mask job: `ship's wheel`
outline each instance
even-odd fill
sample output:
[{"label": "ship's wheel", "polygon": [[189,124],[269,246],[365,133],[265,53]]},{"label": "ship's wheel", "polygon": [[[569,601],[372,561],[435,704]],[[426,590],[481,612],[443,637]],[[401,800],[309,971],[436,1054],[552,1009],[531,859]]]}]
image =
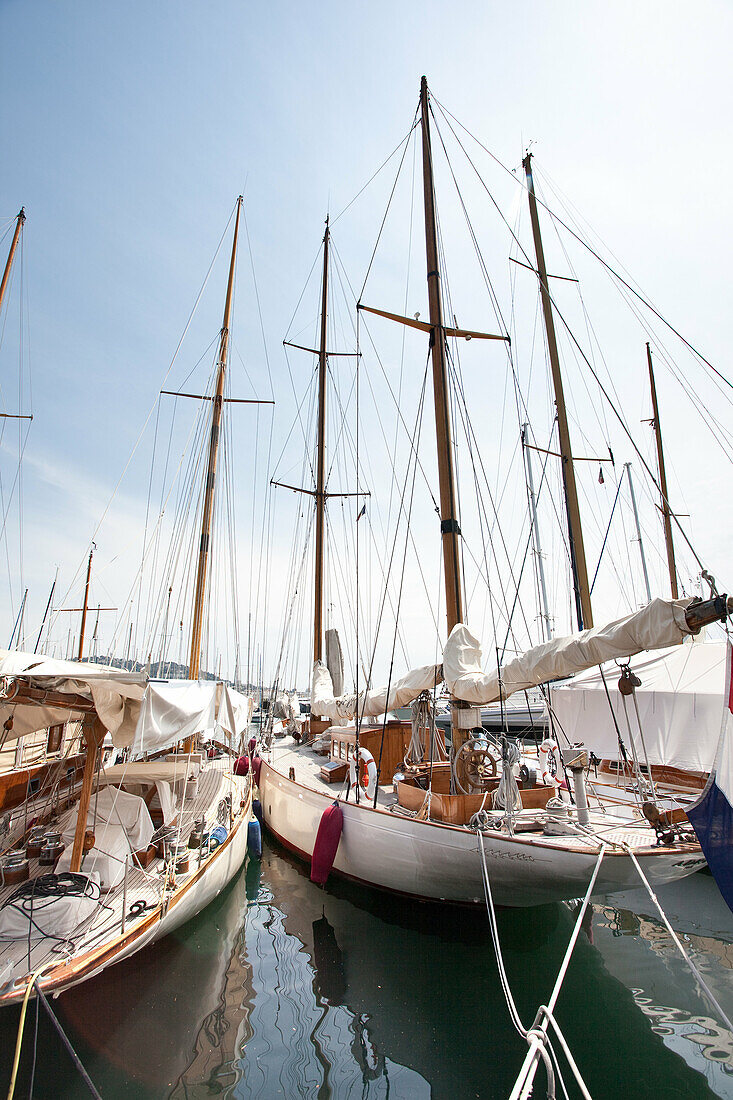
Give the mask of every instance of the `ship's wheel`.
[{"label": "ship's wheel", "polygon": [[492,755],[484,738],[480,737],[472,737],[464,743],[456,754],[453,768],[456,785],[463,794],[473,794],[487,791],[492,788],[492,781],[497,775],[497,758]]}]

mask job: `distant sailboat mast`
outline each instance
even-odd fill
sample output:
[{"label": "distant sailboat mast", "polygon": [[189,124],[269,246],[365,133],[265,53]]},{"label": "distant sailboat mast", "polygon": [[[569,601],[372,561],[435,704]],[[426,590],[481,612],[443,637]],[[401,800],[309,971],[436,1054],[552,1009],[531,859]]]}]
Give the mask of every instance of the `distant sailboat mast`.
[{"label": "distant sailboat mast", "polygon": [[24,208],[21,209],[16,218],[16,224],[8,256],[0,285],[0,308],[1,310],[11,270],[20,235],[21,230],[25,222],[25,217]]}]

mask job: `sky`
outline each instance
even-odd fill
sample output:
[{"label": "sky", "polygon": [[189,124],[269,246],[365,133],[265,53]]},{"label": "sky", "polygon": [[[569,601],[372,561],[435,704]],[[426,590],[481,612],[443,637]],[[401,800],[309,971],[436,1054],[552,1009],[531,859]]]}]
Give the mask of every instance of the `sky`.
[{"label": "sky", "polygon": [[[0,225],[8,231],[21,204],[27,213],[22,252],[4,310],[0,365],[4,409],[33,411],[33,424],[7,422],[0,444],[6,523],[0,578],[0,643],[7,644],[27,586],[24,637],[34,643],[57,567],[56,607],[79,607],[91,538],[96,544],[90,604],[126,608],[150,519],[151,457],[159,464],[172,406],[158,403],[158,390],[206,386],[221,317],[234,201],[245,195],[246,237],[239,259],[231,395],[277,400],[276,409],[238,406],[231,427],[241,547],[239,621],[221,627],[244,643],[248,615],[264,583],[254,554],[267,480],[265,469],[287,436],[297,406],[288,370],[302,371],[294,392],[305,394],[311,363],[285,357],[281,346],[321,241],[325,215],[341,213],[410,129],[424,72],[435,97],[510,168],[517,168],[529,142],[544,189],[554,184],[665,316],[726,375],[730,375],[726,323],[731,311],[726,242],[731,239],[728,56],[733,14],[726,3],[584,2],[319,4],[216,2],[102,4],[1,0],[0,21],[3,169],[0,175]],[[703,560],[724,586],[729,571],[728,459],[707,441],[705,421],[660,364],[660,387],[671,483]],[[392,161],[364,198],[334,223],[334,241],[353,285],[362,286],[395,166]],[[648,415],[643,335],[622,346],[615,307],[593,302],[593,330],[606,338],[608,371],[623,390],[630,424]],[[261,599],[254,615],[271,674],[290,550],[290,537],[275,540],[267,632]],[[487,457],[502,469],[495,445],[510,438],[500,411],[503,381],[471,391]],[[374,304],[402,312],[404,249],[376,265],[369,286]],[[124,651],[128,620],[143,623],[138,610],[101,615],[99,651]],[[688,358],[678,369],[724,424],[731,425],[731,407]],[[551,234],[545,248],[555,269],[573,262],[590,299],[604,280],[586,273],[581,254],[565,255]],[[461,321],[485,330],[491,321],[457,278]],[[515,343],[522,373],[540,336],[534,315]],[[54,618],[53,635],[60,656],[78,625],[64,612]],[[503,301],[511,299],[510,241],[497,246]],[[515,218],[524,198],[498,169],[495,181]],[[571,413],[584,428],[583,445],[601,446],[580,398]],[[173,357],[220,240],[221,246],[182,350]],[[410,611],[410,660],[431,659]],[[457,271],[469,268],[466,241],[445,250]],[[655,587],[663,584],[663,550],[648,547]],[[590,525],[593,545],[602,540],[608,493]],[[317,286],[311,282],[304,301],[303,326],[317,314]],[[639,489],[649,533],[657,524],[650,495]],[[409,313],[427,309],[416,281],[411,283]],[[478,632],[489,629],[485,607],[474,619]],[[11,493],[22,448],[21,488]],[[445,210],[444,234],[461,220]],[[406,205],[395,223],[404,244]],[[548,560],[560,543],[548,530]],[[410,351],[420,373],[424,348]],[[276,530],[290,532],[287,510]],[[533,382],[538,409],[545,390]],[[465,349],[462,369],[475,370]]]}]

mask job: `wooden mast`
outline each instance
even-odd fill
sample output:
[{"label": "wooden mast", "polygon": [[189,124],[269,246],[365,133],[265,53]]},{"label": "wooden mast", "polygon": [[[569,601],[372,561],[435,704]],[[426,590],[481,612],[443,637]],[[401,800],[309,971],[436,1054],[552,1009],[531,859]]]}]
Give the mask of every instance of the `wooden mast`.
[{"label": "wooden mast", "polygon": [[313,638],[313,662],[321,661],[323,652],[323,567],[325,512],[325,431],[326,409],[327,355],[327,317],[329,240],[330,234],[328,217],[327,216],[324,240],[324,249],[322,287],[322,299],[319,356],[318,423],[317,428],[317,463],[315,501],[316,508],[315,525],[314,631]]},{"label": "wooden mast", "polygon": [[432,157],[428,109],[428,91],[426,77],[422,76],[421,85],[421,115],[427,275],[431,332],[430,336],[438,458],[441,530],[443,553],[447,630],[449,635],[456,623],[464,621],[461,567],[460,534],[453,454],[453,442],[446,361],[446,339],[443,323],[438,254]]},{"label": "wooden mast", "polygon": [[531,167],[531,153],[522,160],[526,176],[531,220],[541,294],[546,335],[556,401],[562,474],[567,516],[570,553],[578,630],[589,629],[593,624],[590,595],[575,474],[570,440],[553,316]]},{"label": "wooden mast", "polygon": [[17,216],[16,224],[11,245],[0,286],[0,307],[1,309],[9,279],[11,269],[20,234],[21,229],[25,221],[25,217],[24,208],[21,209]]},{"label": "wooden mast", "polygon": [[72,874],[80,871],[86,826],[96,767],[98,752],[106,734],[105,726],[95,713],[85,718],[83,727],[86,746],[86,756],[82,786],[80,794],[70,868]]},{"label": "wooden mast", "polygon": [[217,463],[224,396],[224,389],[229,343],[233,290],[239,223],[243,197],[238,197],[234,234],[223,322],[221,331],[216,390],[212,404],[212,420],[205,490],[200,544],[195,592],[189,666],[189,679],[199,679],[203,615],[205,602]]},{"label": "wooden mast", "polygon": [[671,520],[671,510],[669,505],[665,465],[664,460],[661,429],[658,408],[657,397],[650,345],[647,341],[646,346],[651,391],[653,412],[652,424],[655,432],[662,503],[661,506],[664,528],[672,599],[678,599],[678,591],[675,556]]},{"label": "wooden mast", "polygon": [[78,653],[77,659],[81,661],[83,654],[86,620],[87,616],[91,569],[94,546],[93,542],[89,554],[84,597],[80,630]]}]

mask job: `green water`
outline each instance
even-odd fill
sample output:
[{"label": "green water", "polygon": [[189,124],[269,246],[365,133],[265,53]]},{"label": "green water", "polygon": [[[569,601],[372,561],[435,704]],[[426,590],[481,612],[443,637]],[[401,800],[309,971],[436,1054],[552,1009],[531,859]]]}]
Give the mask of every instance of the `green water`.
[{"label": "green water", "polygon": [[[485,913],[408,902],[336,881],[324,891],[310,883],[305,868],[267,840],[261,865],[252,864],[205,913],[172,936],[53,1002],[65,1029],[103,1098],[202,1100],[207,1097],[496,1098],[509,1096],[527,1046],[512,1027],[501,990]],[[718,1025],[644,893],[636,892],[595,905],[577,945],[558,1006],[557,1016],[594,1099],[733,1097],[733,1034]],[[538,1006],[548,998],[575,920],[570,906],[556,905],[499,913],[499,924],[509,979],[522,1020],[529,1026]],[[659,893],[671,920],[726,1012],[733,1016],[733,920],[708,874],[699,874]],[[39,1020],[33,1095],[40,1098],[88,1096],[69,1059],[42,1013]],[[5,1094],[19,1012],[11,1008],[0,1019],[0,1096]],[[35,1007],[30,1007],[16,1097],[28,1097],[34,1050]],[[545,1071],[539,1070],[534,1096],[545,1096]],[[561,1059],[569,1096],[580,1095]]]}]

